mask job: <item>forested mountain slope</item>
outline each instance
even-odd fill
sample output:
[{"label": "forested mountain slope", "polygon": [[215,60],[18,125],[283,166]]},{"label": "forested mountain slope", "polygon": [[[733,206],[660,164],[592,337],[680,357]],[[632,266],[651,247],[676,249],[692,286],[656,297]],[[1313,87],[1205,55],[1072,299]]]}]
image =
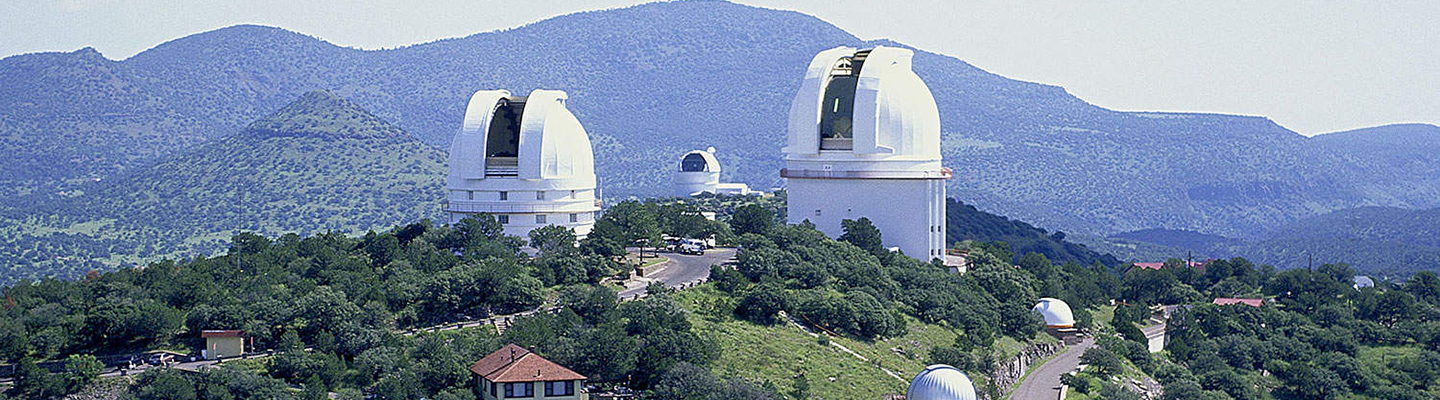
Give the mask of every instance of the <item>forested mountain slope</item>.
[{"label": "forested mountain slope", "polygon": [[[318,39],[272,27],[236,26],[179,38],[122,61],[107,60],[90,48],[75,52],[21,55],[0,60],[0,151],[15,155],[0,162],[0,191],[15,204],[41,201],[21,194],[35,192],[42,198],[117,177],[236,130],[306,92],[323,88],[352,99],[432,146],[444,146],[457,129],[468,94],[479,89],[504,88],[523,93],[538,87],[568,91],[569,105],[592,135],[602,186],[611,195],[651,195],[663,192],[676,157],[693,148],[722,147],[728,178],[763,188],[782,185],[777,173],[788,105],[805,67],[815,52],[839,45],[904,44],[865,41],[809,15],[714,1],[685,1],[571,14],[511,29],[393,49],[368,51],[339,47]],[[1205,114],[1117,112],[1090,105],[1057,87],[1006,79],[953,57],[917,51],[914,67],[935,94],[942,116],[946,165],[956,171],[950,194],[980,208],[1070,232],[1103,234],[1162,226],[1230,236],[1254,235],[1273,225],[1333,210],[1373,205],[1419,208],[1440,207],[1440,183],[1430,171],[1436,164],[1434,156],[1417,155],[1417,163],[1389,164],[1384,151],[1326,144],[1339,136],[1308,139],[1261,117]],[[1416,145],[1380,140],[1379,149]]]},{"label": "forested mountain slope", "polygon": [[307,93],[274,114],[231,136],[212,140],[155,165],[136,169],[113,180],[100,181],[55,202],[35,205],[31,214],[0,220],[0,229],[12,234],[0,241],[0,256],[8,262],[0,284],[47,275],[74,277],[90,269],[105,269],[119,263],[133,264],[162,255],[209,254],[223,249],[233,233],[244,229],[274,235],[286,232],[363,232],[367,229],[438,217],[445,163],[443,152],[420,142],[349,101],[328,92]]}]

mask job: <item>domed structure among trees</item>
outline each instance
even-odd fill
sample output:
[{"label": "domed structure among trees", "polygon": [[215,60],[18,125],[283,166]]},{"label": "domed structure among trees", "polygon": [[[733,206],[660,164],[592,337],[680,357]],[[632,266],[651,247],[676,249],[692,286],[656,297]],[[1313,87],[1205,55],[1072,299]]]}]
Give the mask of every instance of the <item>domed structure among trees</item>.
[{"label": "domed structure among trees", "polygon": [[812,59],[800,88],[791,103],[785,161],[781,174],[788,182],[788,223],[797,224],[807,220],[832,238],[842,234],[841,221],[867,217],[882,232],[884,245],[923,260],[943,258],[945,245],[945,182],[953,173],[941,165],[939,116],[937,106],[929,89],[911,69],[912,50],[879,46],[865,51],[843,46],[821,52]]},{"label": "domed structure among trees", "polygon": [[929,366],[918,374],[911,382],[906,392],[906,400],[974,400],[978,399],[973,383],[963,372],[958,369],[948,365],[939,364]]},{"label": "domed structure among trees", "polygon": [[600,203],[596,183],[592,149],[586,131],[565,105],[568,96],[562,91],[535,90],[528,96],[513,96],[506,90],[477,91],[469,102],[461,131],[452,140],[449,157],[448,193],[444,208],[452,224],[467,216],[482,213],[493,214],[504,227],[504,234],[524,237],[533,229],[549,225],[566,226],[582,237],[591,232]]},{"label": "domed structure among trees", "polygon": [[1062,300],[1054,298],[1041,298],[1033,310],[1042,316],[1047,327],[1054,329],[1074,327],[1075,323],[1072,310],[1068,304]]},{"label": "domed structure among trees", "polygon": [[705,150],[697,150],[686,153],[680,160],[680,167],[674,176],[673,181],[677,196],[691,196],[703,193],[744,195],[750,193],[748,185],[741,183],[720,183],[721,166],[716,156],[716,151],[714,147],[710,147]]}]

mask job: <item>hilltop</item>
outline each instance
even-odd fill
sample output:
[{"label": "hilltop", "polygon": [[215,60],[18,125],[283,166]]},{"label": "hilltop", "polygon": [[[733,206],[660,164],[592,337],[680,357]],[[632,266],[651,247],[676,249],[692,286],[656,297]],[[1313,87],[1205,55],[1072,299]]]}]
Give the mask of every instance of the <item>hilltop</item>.
[{"label": "hilltop", "polygon": [[420,142],[353,103],[328,91],[309,92],[271,115],[230,136],[210,141],[183,153],[109,181],[103,181],[52,204],[36,205],[37,213],[23,219],[0,220],[0,229],[14,233],[0,248],[6,260],[15,260],[4,282],[47,275],[76,276],[88,269],[104,269],[118,263],[134,264],[160,256],[210,254],[222,249],[236,231],[247,230],[270,234],[336,231],[355,233],[374,228],[438,217],[445,160],[443,152]]},{"label": "hilltop", "polygon": [[[92,50],[13,56],[0,62],[0,150],[15,156],[0,162],[0,190],[10,205],[33,203],[119,176],[241,129],[307,91],[330,88],[432,146],[444,147],[458,126],[467,97],[477,89],[557,89],[569,92],[569,106],[591,134],[602,188],[612,197],[656,195],[665,189],[675,157],[688,150],[714,145],[726,153],[727,179],[762,188],[779,186],[779,155],[789,102],[812,55],[833,46],[906,45],[889,41],[864,41],[813,16],[717,1],[685,1],[564,15],[519,27],[393,49],[369,51],[347,48],[280,28],[242,25],[177,38],[125,60],[107,60]],[[1415,150],[1405,163],[1390,162],[1391,151],[1440,145],[1436,136],[1371,135],[1373,147],[1343,145],[1346,133],[1307,138],[1262,117],[1191,113],[1123,112],[1096,107],[1055,86],[1013,80],[980,69],[958,58],[917,50],[914,67],[935,94],[942,117],[945,165],[956,172],[949,193],[975,207],[1067,232],[1102,235],[1161,226],[1232,237],[1254,236],[1273,226],[1330,211],[1366,206],[1429,208],[1440,206],[1440,183],[1433,172],[1440,156]]]}]

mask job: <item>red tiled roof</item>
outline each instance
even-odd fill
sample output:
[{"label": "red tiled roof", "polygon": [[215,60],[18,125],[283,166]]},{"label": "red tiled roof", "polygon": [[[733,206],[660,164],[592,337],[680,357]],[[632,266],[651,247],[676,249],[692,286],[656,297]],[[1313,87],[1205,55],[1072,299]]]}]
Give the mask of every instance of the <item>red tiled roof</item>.
[{"label": "red tiled roof", "polygon": [[242,337],[245,333],[240,330],[203,330],[201,333],[201,338],[212,338],[235,337]]},{"label": "red tiled roof", "polygon": [[587,379],[586,377],[548,360],[521,347],[513,344],[509,344],[484,357],[470,366],[470,371],[492,382],[525,382],[579,380]]},{"label": "red tiled roof", "polygon": [[1261,307],[1263,303],[1263,299],[1241,298],[1215,298],[1212,304],[1220,305],[1243,304],[1255,307]]}]

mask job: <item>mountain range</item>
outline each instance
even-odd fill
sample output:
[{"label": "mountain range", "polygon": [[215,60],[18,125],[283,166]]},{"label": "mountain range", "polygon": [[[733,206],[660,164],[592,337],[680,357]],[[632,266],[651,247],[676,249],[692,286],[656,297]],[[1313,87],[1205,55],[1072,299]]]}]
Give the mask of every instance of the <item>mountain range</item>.
[{"label": "mountain range", "polygon": [[159,257],[183,258],[222,251],[236,232],[251,231],[273,236],[285,233],[315,234],[329,231],[357,233],[438,216],[445,166],[445,153],[418,140],[353,103],[324,90],[301,95],[283,108],[231,135],[201,143],[153,165],[135,168],[116,178],[87,185],[85,190],[24,208],[27,213],[0,217],[0,232],[10,233],[0,240],[0,259],[6,260],[0,285],[19,279],[53,275],[75,277],[89,270],[106,270],[118,265],[139,265]]},{"label": "mountain range", "polygon": [[[676,159],[687,150],[717,146],[728,179],[763,188],[783,186],[778,174],[787,107],[809,60],[818,51],[837,46],[908,46],[888,40],[862,40],[814,16],[716,1],[679,1],[565,15],[519,27],[386,50],[354,50],[280,28],[242,25],[191,35],[162,44],[124,60],[109,60],[94,50],[20,55],[0,60],[0,152],[0,213],[16,221],[72,214],[69,205],[108,204],[101,196],[134,187],[138,193],[168,160],[205,150],[307,93],[321,89],[348,99],[432,148],[444,148],[460,124],[466,100],[474,90],[499,88],[523,93],[535,88],[567,90],[570,107],[591,134],[602,188],[609,198],[663,194]],[[965,203],[1056,231],[1100,235],[1158,227],[1257,239],[1274,227],[1326,212],[1372,206],[1424,209],[1440,206],[1440,133],[1433,125],[1399,125],[1306,137],[1262,117],[1213,114],[1115,111],[1089,104],[1056,86],[1013,80],[978,68],[956,57],[916,49],[914,68],[933,92],[941,113],[945,165],[955,171],[949,194]],[[438,186],[406,193],[416,205],[438,199]]]}]

